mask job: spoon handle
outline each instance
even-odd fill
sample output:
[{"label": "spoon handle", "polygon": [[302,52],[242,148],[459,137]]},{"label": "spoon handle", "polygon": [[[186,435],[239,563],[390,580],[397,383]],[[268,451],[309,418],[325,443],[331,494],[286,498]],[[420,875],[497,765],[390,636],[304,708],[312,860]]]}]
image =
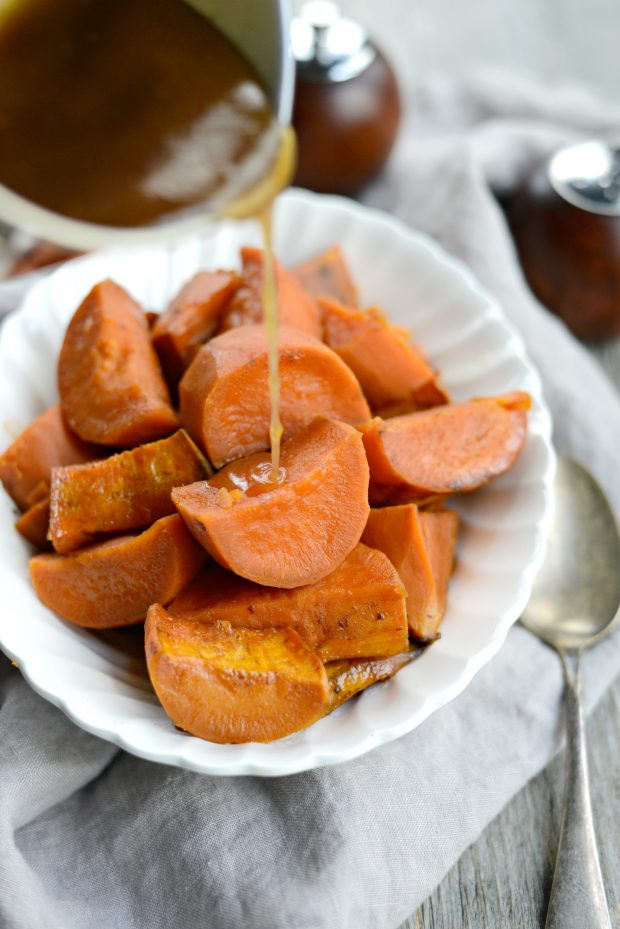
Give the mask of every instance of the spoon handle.
[{"label": "spoon handle", "polygon": [[566,680],[565,699],[567,734],[567,772],[562,827],[546,922],[545,929],[612,929],[606,901],[596,844],[589,793],[589,783],[584,723],[581,701],[581,651],[561,651]]}]

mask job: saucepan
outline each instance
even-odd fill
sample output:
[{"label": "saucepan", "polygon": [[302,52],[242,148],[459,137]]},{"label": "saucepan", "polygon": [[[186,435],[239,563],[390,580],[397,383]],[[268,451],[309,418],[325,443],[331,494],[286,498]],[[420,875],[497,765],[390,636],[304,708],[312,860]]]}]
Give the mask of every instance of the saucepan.
[{"label": "saucepan", "polygon": [[[243,54],[254,67],[266,90],[280,125],[286,126],[290,123],[294,86],[294,67],[290,46],[290,13],[287,0],[184,0],[213,23]],[[137,244],[190,232],[200,228],[216,216],[216,210],[199,205],[179,213],[172,213],[147,226],[123,227],[99,225],[59,215],[0,184],[0,225],[19,229],[34,236],[79,249],[89,249],[111,244]],[[0,0],[0,10],[10,4],[16,0]]]}]

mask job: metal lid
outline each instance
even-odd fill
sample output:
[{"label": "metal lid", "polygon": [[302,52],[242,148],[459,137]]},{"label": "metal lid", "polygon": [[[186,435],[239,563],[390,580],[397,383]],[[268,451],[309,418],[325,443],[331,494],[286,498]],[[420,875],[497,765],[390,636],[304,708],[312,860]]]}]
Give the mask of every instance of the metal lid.
[{"label": "metal lid", "polygon": [[376,57],[376,51],[363,28],[357,22],[341,16],[337,6],[329,0],[311,0],[303,6],[299,17],[293,20],[291,34],[293,53],[297,64],[298,74],[303,80],[320,83],[329,83],[349,80],[364,72]]},{"label": "metal lid", "polygon": [[620,145],[612,144],[597,140],[592,140],[563,148],[554,155],[549,163],[548,170],[549,181],[557,194],[570,203],[586,211],[598,214],[613,216],[620,216]]}]

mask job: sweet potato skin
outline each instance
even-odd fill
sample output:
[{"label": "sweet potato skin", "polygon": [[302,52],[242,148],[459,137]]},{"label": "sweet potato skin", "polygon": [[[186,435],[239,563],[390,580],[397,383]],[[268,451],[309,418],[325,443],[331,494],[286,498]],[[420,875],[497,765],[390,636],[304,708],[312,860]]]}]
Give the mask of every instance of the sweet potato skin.
[{"label": "sweet potato skin", "polygon": [[[268,367],[265,334],[262,326],[245,326],[216,337],[201,348],[181,381],[179,390],[181,415],[184,426],[217,468],[231,461],[269,448],[270,401],[268,391]],[[285,436],[293,436],[308,425],[316,416],[323,415],[353,424],[359,423],[369,415],[369,409],[358,382],[344,363],[329,348],[306,334],[284,326],[280,329],[279,358],[281,385],[280,414]]]},{"label": "sweet potato skin", "polygon": [[440,385],[434,372],[421,354],[410,342],[402,330],[388,323],[382,313],[376,308],[360,311],[346,306],[334,299],[319,298],[318,302],[323,314],[324,340],[351,369],[359,381],[372,409],[377,410],[395,407],[404,412],[427,408],[449,402],[447,394]]},{"label": "sweet potato skin", "polygon": [[454,511],[441,509],[427,512],[421,511],[414,503],[377,509],[372,509],[362,537],[366,545],[371,545],[386,554],[396,569],[407,591],[407,615],[410,634],[420,641],[427,642],[435,639],[441,622],[444,616],[448,583],[453,564],[458,526],[458,516]]},{"label": "sweet potato skin", "polygon": [[424,649],[422,644],[413,642],[402,652],[388,657],[331,661],[325,665],[329,686],[329,706],[327,712],[331,712],[358,693],[375,683],[389,679],[399,670],[421,655]]},{"label": "sweet potato skin", "polygon": [[252,583],[225,570],[218,565],[209,565],[169,604],[168,613],[204,622],[227,621],[233,626],[258,629],[289,627],[295,629],[307,646],[316,652],[323,661],[345,658],[373,657],[394,655],[407,647],[406,592],[395,569],[385,554],[358,544],[336,570],[317,583],[293,589],[270,588]]},{"label": "sweet potato skin", "polygon": [[[235,462],[208,481],[174,490],[171,497],[190,530],[218,563],[243,577],[262,585],[290,588],[316,582],[338,567],[358,542],[368,516],[368,468],[359,434],[354,428],[344,423],[319,418],[301,433],[283,443],[281,461],[287,477],[283,483],[256,495],[237,490],[232,493],[226,486],[229,470],[238,469],[243,463]],[[252,472],[252,458],[244,464]]]},{"label": "sweet potato skin", "polygon": [[206,624],[171,616],[160,605],[152,605],[148,612],[145,630],[147,665],[154,689],[165,711],[176,726],[198,737],[220,743],[266,742],[281,738],[310,724],[322,716],[328,706],[329,694],[326,672],[319,658],[306,647],[297,634],[291,629],[253,630],[233,627],[225,622]]},{"label": "sweet potato skin", "polygon": [[[232,299],[222,321],[221,332],[240,326],[263,323],[263,292],[264,258],[262,249],[245,247],[240,250],[243,266],[241,284]],[[311,296],[307,294],[294,274],[282,267],[278,261],[274,259],[275,278],[278,295],[278,308],[280,324],[297,329],[317,338],[321,336],[321,327],[319,310]]]},{"label": "sweet potato skin", "polygon": [[47,537],[49,525],[49,518],[50,510],[49,495],[35,503],[26,511],[21,516],[15,523],[16,530],[28,541],[37,548],[43,551],[50,549],[52,546]]},{"label": "sweet potato skin", "polygon": [[175,511],[169,494],[174,487],[206,477],[210,473],[205,459],[184,431],[180,430],[170,437],[129,450],[101,461],[52,470],[49,536],[57,552],[66,553],[99,539],[102,534],[119,533],[148,526],[158,519]]},{"label": "sweet potato skin", "polygon": [[472,491],[490,482],[512,467],[521,453],[527,435],[527,412],[530,402],[529,394],[518,391],[504,396],[474,399],[465,403],[451,404],[386,420],[377,417],[360,426],[371,473],[370,503],[381,503],[406,498],[413,500],[434,495],[445,495]]},{"label": "sweet potato skin", "polygon": [[22,511],[26,510],[48,494],[52,467],[83,463],[101,457],[103,449],[84,442],[69,429],[62,414],[60,405],[56,404],[45,411],[24,430],[5,451],[0,458],[0,477],[5,489]]},{"label": "sweet potato skin", "polygon": [[167,603],[194,577],[207,560],[206,552],[193,538],[178,515],[174,514],[160,519],[140,535],[119,537],[67,555],[49,554],[35,556],[30,562],[31,579],[38,597],[47,606],[65,619],[77,625],[90,628],[114,628],[144,621],[149,606],[154,602]]},{"label": "sweet potato skin", "polygon": [[152,330],[152,339],[169,385],[176,386],[201,344],[211,337],[218,326],[220,318],[240,283],[237,273],[225,271],[202,272],[193,276],[181,289],[154,323]]},{"label": "sweet potato skin", "polygon": [[58,383],[62,408],[70,427],[84,440],[114,447],[128,448],[166,436],[179,427],[150,337],[148,324],[143,310],[121,287],[109,279],[96,285],[78,308],[67,328],[58,363]]},{"label": "sweet potato skin", "polygon": [[334,244],[319,254],[293,268],[293,272],[301,283],[305,291],[314,297],[330,297],[349,307],[357,307],[358,303],[357,289],[351,276],[342,251],[338,244]]}]

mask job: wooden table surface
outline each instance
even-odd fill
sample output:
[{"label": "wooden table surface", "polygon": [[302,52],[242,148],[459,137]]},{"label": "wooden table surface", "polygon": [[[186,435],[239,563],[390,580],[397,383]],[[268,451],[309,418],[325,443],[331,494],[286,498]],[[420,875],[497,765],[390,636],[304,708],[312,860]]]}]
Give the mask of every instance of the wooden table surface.
[{"label": "wooden table surface", "polygon": [[[401,929],[542,929],[551,882],[561,823],[564,776],[563,753],[518,794],[465,853],[423,905],[402,925]],[[620,766],[617,761],[620,742],[620,680],[617,680],[603,697],[588,720],[587,731],[593,811],[606,893],[613,925],[620,926],[620,859],[618,855],[618,838],[620,834]]]}]

